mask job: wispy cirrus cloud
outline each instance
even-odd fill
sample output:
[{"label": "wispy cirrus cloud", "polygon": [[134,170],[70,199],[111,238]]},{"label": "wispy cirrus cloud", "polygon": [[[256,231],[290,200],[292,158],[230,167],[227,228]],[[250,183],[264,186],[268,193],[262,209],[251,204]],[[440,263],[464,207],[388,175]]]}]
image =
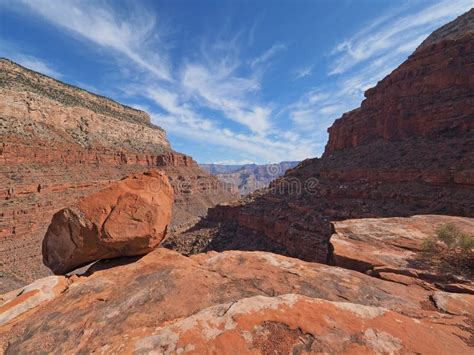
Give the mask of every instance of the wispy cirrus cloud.
[{"label": "wispy cirrus cloud", "polygon": [[296,70],[294,74],[295,74],[294,79],[295,80],[310,76],[313,74],[313,68],[312,66],[308,66]]},{"label": "wispy cirrus cloud", "polygon": [[441,25],[455,18],[472,7],[472,1],[451,1],[441,0],[426,8],[404,14],[402,10],[386,15],[380,16],[369,23],[352,37],[339,43],[333,50],[329,56],[330,62],[327,75],[330,79],[330,84],[315,86],[296,101],[285,108],[296,129],[305,130],[319,130],[319,137],[326,137],[325,127],[329,126],[344,113],[359,106],[366,90],[374,86],[404,61],[422,42],[430,33]]},{"label": "wispy cirrus cloud", "polygon": [[250,61],[250,67],[255,68],[261,65],[265,64],[278,53],[282,51],[287,49],[286,45],[282,44],[275,44],[268,49],[259,56]]},{"label": "wispy cirrus cloud", "polygon": [[23,55],[13,55],[13,59],[21,65],[28,68],[55,78],[60,79],[63,75],[56,70],[48,63],[40,59],[33,56],[27,55]]},{"label": "wispy cirrus cloud", "polygon": [[28,54],[30,53],[27,48],[22,48],[15,44],[0,38],[0,57],[6,57],[16,62],[21,65],[30,69],[47,75],[55,78],[60,79],[64,75],[50,63],[45,60],[34,55]]},{"label": "wispy cirrus cloud", "polygon": [[149,40],[156,40],[156,18],[144,9],[137,7],[130,9],[126,16],[122,15],[106,2],[101,1],[93,2],[74,0],[51,0],[47,1],[21,0],[20,2],[24,5],[23,10],[29,10],[53,24],[68,31],[82,39],[86,39],[100,46],[112,49],[125,56],[136,64],[152,73],[158,78],[167,81],[171,80],[169,62],[166,55],[156,50],[151,51],[147,46]]},{"label": "wispy cirrus cloud", "polygon": [[[272,108],[270,104],[262,104],[257,97],[261,87],[262,67],[280,51],[285,49],[285,45],[277,44],[250,62],[241,58],[239,51],[238,35],[226,40],[217,39],[212,41],[212,45],[202,49],[201,55],[176,65],[174,70],[168,63],[168,53],[159,50],[156,41],[152,47],[149,43],[158,32],[156,26],[156,18],[142,9],[135,9],[125,17],[109,2],[90,3],[76,0],[39,2],[31,0],[21,0],[31,12],[60,28],[64,28],[73,36],[79,39],[88,41],[100,47],[112,49],[150,73],[155,75],[160,81],[145,78],[140,84],[140,89],[131,91],[132,95],[146,97],[161,109],[164,113],[155,112],[156,108],[150,107],[155,123],[164,127],[178,135],[201,141],[232,148],[244,152],[256,160],[269,159],[276,162],[283,149],[287,152],[298,151],[297,147],[278,143],[269,133],[272,128],[271,120]],[[222,119],[232,121],[238,124],[238,129],[226,129]],[[245,75],[239,72],[246,66],[252,70]],[[298,158],[304,157],[299,153]]]},{"label": "wispy cirrus cloud", "polygon": [[373,58],[384,55],[394,50],[402,52],[412,51],[417,45],[421,43],[420,39],[424,38],[434,29],[464,12],[469,10],[473,5],[472,0],[463,0],[457,1],[443,0],[417,12],[399,16],[382,16],[374,20],[363,29],[350,38],[337,44],[333,50],[332,55],[337,57],[330,70],[330,74],[342,74],[357,65]]},{"label": "wispy cirrus cloud", "polygon": [[[113,58],[117,69],[113,84],[100,85],[107,90],[118,88],[129,103],[146,109],[151,115],[154,123],[163,127],[170,133],[192,143],[232,152],[233,161],[276,162],[282,160],[298,160],[317,155],[322,151],[327,137],[326,128],[344,112],[359,106],[364,91],[397,67],[421,42],[433,29],[467,10],[468,0],[440,0],[422,9],[410,4],[397,11],[374,19],[354,35],[338,43],[324,60],[330,61],[325,76],[321,74],[323,61],[318,61],[318,69],[305,58],[301,63],[296,55],[291,68],[280,58],[287,57],[285,51],[294,49],[286,39],[273,38],[271,44],[262,44],[256,21],[248,29],[225,30],[193,37],[191,49],[187,41],[185,50],[172,51],[168,45],[169,38],[163,34],[159,16],[136,2],[127,3],[102,0],[92,2],[75,0],[51,1],[19,0],[8,3],[20,13],[27,12],[50,23],[69,36]],[[288,104],[284,95],[267,95],[273,88],[289,86],[298,89],[293,81],[303,78],[298,84],[313,85]],[[55,71],[54,66],[31,58],[27,66],[50,75]],[[275,74],[276,80],[270,80],[269,69],[283,69]]]}]

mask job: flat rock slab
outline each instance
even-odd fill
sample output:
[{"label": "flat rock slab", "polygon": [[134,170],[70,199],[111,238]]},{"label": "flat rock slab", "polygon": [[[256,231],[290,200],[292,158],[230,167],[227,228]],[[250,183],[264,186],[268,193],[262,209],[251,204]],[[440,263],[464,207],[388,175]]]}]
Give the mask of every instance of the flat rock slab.
[{"label": "flat rock slab", "polygon": [[39,280],[38,280],[27,286],[0,296],[0,326],[8,323],[12,321],[17,320],[22,316],[39,306],[55,298],[67,289],[67,279],[62,276],[50,276]]},{"label": "flat rock slab", "polygon": [[393,269],[416,269],[417,265],[412,261],[421,250],[421,245],[424,240],[434,236],[437,227],[444,224],[451,223],[457,226],[464,231],[474,235],[474,218],[434,215],[417,215],[412,217],[374,218],[355,219],[333,222],[335,232],[330,239],[334,247],[334,256],[336,265],[364,272],[377,267],[389,267]]},{"label": "flat rock slab", "polygon": [[247,352],[266,353],[265,349],[287,352],[296,351],[323,352],[332,346],[341,351],[378,352],[469,353],[469,318],[473,314],[451,314],[437,308],[432,300],[433,292],[417,286],[389,282],[354,271],[262,252],[227,251],[222,253],[212,252],[186,257],[168,249],[158,249],[136,261],[99,262],[90,270],[91,276],[74,277],[65,291],[56,297],[44,303],[31,315],[0,327],[0,342],[6,355],[39,351],[63,353],[77,352],[122,353],[146,353],[153,350],[159,353],[175,353],[181,350],[200,353],[202,349],[213,349],[218,353]]}]

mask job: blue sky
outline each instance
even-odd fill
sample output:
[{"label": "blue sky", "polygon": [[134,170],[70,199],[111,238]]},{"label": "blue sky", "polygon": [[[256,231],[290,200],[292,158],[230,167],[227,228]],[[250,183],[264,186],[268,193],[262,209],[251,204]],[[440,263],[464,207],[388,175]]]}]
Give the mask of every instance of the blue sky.
[{"label": "blue sky", "polygon": [[343,113],[359,106],[364,91],[393,70],[435,29],[466,11],[474,5],[472,0],[403,0],[224,1],[134,1],[0,0],[0,55],[14,60],[27,67],[149,112],[154,123],[165,128],[174,149],[191,155],[199,162],[232,163],[263,163],[302,159],[321,155],[327,139],[327,128]]}]

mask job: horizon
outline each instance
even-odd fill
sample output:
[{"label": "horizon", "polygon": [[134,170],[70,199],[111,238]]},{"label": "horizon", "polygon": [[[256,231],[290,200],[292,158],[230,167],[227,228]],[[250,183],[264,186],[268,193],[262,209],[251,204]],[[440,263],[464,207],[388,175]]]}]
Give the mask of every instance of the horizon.
[{"label": "horizon", "polygon": [[191,156],[201,164],[270,164],[288,161],[299,161],[320,156],[327,141],[327,128],[345,112],[357,108],[364,97],[363,93],[401,64],[431,32],[473,7],[470,1],[426,1],[380,2],[373,0],[354,2],[300,1],[296,3],[283,1],[271,6],[246,2],[164,2],[156,3],[148,1],[131,2],[25,1],[6,1],[1,4],[0,55],[28,68],[93,93],[147,112],[153,123],[165,129],[173,149]]}]

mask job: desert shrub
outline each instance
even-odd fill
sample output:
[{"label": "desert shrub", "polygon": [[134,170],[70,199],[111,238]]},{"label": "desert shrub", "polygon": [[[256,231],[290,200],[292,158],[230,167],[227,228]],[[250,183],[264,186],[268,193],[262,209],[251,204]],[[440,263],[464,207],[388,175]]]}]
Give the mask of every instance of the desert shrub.
[{"label": "desert shrub", "polygon": [[463,252],[471,252],[474,247],[474,236],[465,234],[461,234],[461,236],[459,237],[457,245]]},{"label": "desert shrub", "polygon": [[451,223],[447,223],[440,226],[436,229],[436,236],[438,240],[442,242],[450,249],[454,248],[462,234],[458,227]]},{"label": "desert shrub", "polygon": [[428,238],[422,241],[421,248],[424,252],[427,252],[431,253],[436,251],[437,249],[437,244],[435,239],[433,238]]},{"label": "desert shrub", "polygon": [[469,278],[474,277],[474,235],[468,234],[452,223],[448,223],[439,226],[433,235],[422,242],[421,247],[422,254],[420,254],[420,260],[429,260],[429,263],[444,273],[463,275]]},{"label": "desert shrub", "polygon": [[437,228],[433,237],[425,239],[422,243],[421,247],[424,252],[436,252],[444,245],[447,250],[453,252],[471,253],[474,248],[474,236],[466,234],[455,225],[451,223],[441,225]]}]

